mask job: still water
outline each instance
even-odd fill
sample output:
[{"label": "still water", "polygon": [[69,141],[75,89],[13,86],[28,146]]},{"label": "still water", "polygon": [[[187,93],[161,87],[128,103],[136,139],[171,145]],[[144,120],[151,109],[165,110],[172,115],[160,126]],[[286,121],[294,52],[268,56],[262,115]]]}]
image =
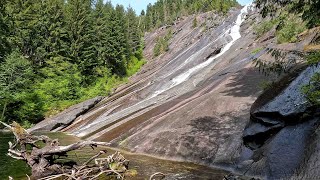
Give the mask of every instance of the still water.
[{"label": "still water", "polygon": [[[220,170],[214,169],[204,166],[197,165],[190,163],[186,163],[164,160],[163,160],[148,156],[121,151],[121,152],[125,157],[126,159],[130,160],[129,169],[133,169],[136,170],[138,174],[134,177],[126,178],[127,179],[149,179],[150,175],[157,172],[161,172],[165,174],[168,179],[214,179],[221,180],[227,172]],[[26,179],[26,174],[30,174],[30,170],[25,162],[17,160],[11,158],[6,155],[8,147],[8,141],[12,141],[13,135],[9,133],[0,132],[0,180],[8,179],[8,176],[11,176],[15,179]],[[75,160],[78,162],[85,162],[89,158],[94,155],[98,152],[99,148],[94,150],[88,147],[81,150],[76,151],[69,154],[68,158]],[[54,139],[57,138],[59,139],[61,145],[65,145],[70,144],[79,140],[78,138],[71,136],[66,135],[62,133],[51,133],[47,135]],[[107,149],[110,154],[116,150],[109,148],[103,148]]]}]

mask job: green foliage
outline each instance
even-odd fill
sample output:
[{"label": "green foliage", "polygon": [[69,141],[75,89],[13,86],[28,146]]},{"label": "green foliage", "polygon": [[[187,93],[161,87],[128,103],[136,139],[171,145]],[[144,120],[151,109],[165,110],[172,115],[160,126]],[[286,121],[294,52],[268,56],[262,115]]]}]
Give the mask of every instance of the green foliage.
[{"label": "green foliage", "polygon": [[130,60],[127,67],[127,75],[130,76],[131,76],[137,72],[146,62],[144,59],[138,59],[137,57],[133,56],[131,56]]},{"label": "green foliage", "polygon": [[320,61],[320,51],[315,51],[313,52],[312,52],[306,57],[307,61],[310,65],[315,65],[319,63]]},{"label": "green foliage", "polygon": [[7,114],[7,107],[12,104],[16,102],[20,102],[23,97],[23,91],[26,91],[29,87],[33,73],[30,63],[16,51],[13,51],[10,55],[6,57],[4,62],[0,64],[0,100],[0,105],[2,109],[1,120],[4,120]]},{"label": "green foliage", "polygon": [[77,67],[73,64],[69,62],[64,61],[60,58],[55,58],[48,62],[48,67],[42,69],[41,73],[46,77],[42,79],[35,84],[33,88],[35,93],[40,98],[43,103],[42,111],[51,111],[50,114],[61,111],[62,109],[72,105],[72,101],[74,101],[80,98],[79,94],[77,92],[80,86],[81,82],[81,74],[77,71]]},{"label": "green foliage", "polygon": [[282,75],[280,74],[285,73],[294,65],[295,65],[297,59],[295,58],[288,60],[287,57],[288,53],[294,53],[302,58],[304,57],[304,54],[300,52],[296,51],[290,52],[292,51],[282,51],[278,49],[270,48],[266,48],[266,53],[273,57],[275,59],[272,61],[268,61],[261,59],[258,58],[254,59],[253,63],[255,64],[255,67],[258,67],[260,72],[264,73],[266,75],[274,74],[275,75]]},{"label": "green foliage", "polygon": [[300,33],[304,31],[306,28],[305,24],[298,15],[288,13],[285,9],[281,9],[277,17],[272,19],[273,20],[265,20],[259,24],[254,26],[254,30],[258,37],[260,37],[271,30],[273,28],[277,29],[276,30],[277,43],[295,42],[297,40],[296,36]]},{"label": "green foliage", "polygon": [[158,37],[154,48],[153,51],[155,57],[156,57],[163,53],[168,51],[169,49],[169,41],[172,37],[172,30],[170,29],[167,34],[163,37]]},{"label": "green foliage", "polygon": [[193,20],[193,24],[192,27],[195,28],[197,27],[197,19],[196,16]]},{"label": "green foliage", "polygon": [[316,73],[312,78],[309,84],[303,87],[302,86],[302,91],[306,96],[309,102],[312,104],[320,107],[320,73]]},{"label": "green foliage", "polygon": [[262,9],[261,14],[265,17],[269,15],[271,16],[275,16],[277,11],[282,7],[286,8],[289,12],[296,14],[301,14],[302,19],[307,23],[307,27],[310,28],[320,25],[320,13],[319,9],[320,5],[320,0],[312,0],[310,1],[298,0],[282,1],[276,0],[256,0],[256,5],[257,7]]},{"label": "green foliage", "polygon": [[[142,52],[143,45],[140,24],[141,20],[130,7],[126,10],[121,5],[112,6],[111,2],[104,3],[103,0],[94,1],[90,0],[10,0],[2,0],[0,4],[0,84],[0,105],[2,118],[23,122],[27,128],[31,123],[35,123],[47,116],[55,114],[74,104],[92,97],[100,95],[104,96],[109,94],[114,87],[126,81],[127,77],[137,72],[144,63]],[[7,57],[14,49],[18,50]]]},{"label": "green foliage", "polygon": [[166,25],[171,24],[180,17],[188,15],[202,12],[215,11],[225,13],[232,7],[233,7],[239,4],[234,0],[168,0],[164,1],[160,0],[162,1],[157,1],[154,5],[150,4],[147,6],[147,10],[145,15],[140,15],[143,19],[143,30],[146,31]]},{"label": "green foliage", "polygon": [[5,10],[5,0],[2,0],[0,3],[0,63],[2,62],[6,54],[10,53],[10,46],[9,42],[7,38],[10,32],[10,30],[8,24],[8,18],[7,14]]},{"label": "green foliage", "polygon": [[32,127],[33,125],[35,125],[30,122],[26,120],[22,122],[22,126],[24,129],[28,129]]},{"label": "green foliage", "polygon": [[260,47],[255,49],[250,53],[253,55],[255,55],[260,52],[260,51],[264,48]]},{"label": "green foliage", "polygon": [[257,25],[254,26],[254,30],[258,37],[260,37],[265,34],[265,33],[270,31],[278,22],[278,20],[276,19],[272,19],[274,20],[266,20]]},{"label": "green foliage", "polygon": [[300,18],[296,16],[291,16],[293,17],[287,18],[281,23],[281,28],[280,26],[276,33],[277,41],[279,43],[291,42],[296,42],[297,40],[297,35],[302,32],[306,29],[304,23]]},{"label": "green foliage", "polygon": [[[312,78],[310,82],[306,86],[302,87],[302,91],[306,96],[308,100],[310,103],[319,107],[320,107],[320,73],[316,73]],[[320,61],[320,52],[318,51],[314,51],[316,52],[311,52],[306,58],[309,64],[312,65],[319,65]]]}]

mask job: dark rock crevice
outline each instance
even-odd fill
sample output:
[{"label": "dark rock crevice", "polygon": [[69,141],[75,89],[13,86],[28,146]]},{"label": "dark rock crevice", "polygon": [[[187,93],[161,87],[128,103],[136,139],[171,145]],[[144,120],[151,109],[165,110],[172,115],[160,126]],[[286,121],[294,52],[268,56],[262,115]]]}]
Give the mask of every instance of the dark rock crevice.
[{"label": "dark rock crevice", "polygon": [[282,129],[285,127],[298,125],[311,120],[315,117],[319,116],[320,109],[311,106],[307,108],[305,112],[295,113],[285,116],[278,112],[258,112],[251,115],[251,121],[247,126],[243,134],[243,141],[245,146],[253,150],[257,149],[264,145],[266,141],[270,139]]},{"label": "dark rock crevice", "polygon": [[[289,179],[294,176],[297,176],[296,172],[303,172],[305,177],[314,177],[310,170],[306,169],[309,163],[305,161],[310,161],[310,157],[315,156],[314,153],[320,151],[320,146],[316,146],[314,138],[318,138],[315,134],[319,126],[320,114],[320,110],[308,103],[301,91],[301,87],[310,81],[311,77],[316,73],[320,71],[318,66],[313,67],[308,67],[297,76],[291,80],[291,78],[286,78],[285,81],[286,86],[281,86],[281,91],[275,92],[270,90],[266,92],[255,103],[251,109],[250,120],[243,133],[243,143],[245,147],[251,149],[252,153],[251,157],[247,158],[238,164],[239,170],[248,175],[259,176],[266,179]],[[268,100],[262,98],[267,97],[266,93],[271,93],[272,98]]]}]

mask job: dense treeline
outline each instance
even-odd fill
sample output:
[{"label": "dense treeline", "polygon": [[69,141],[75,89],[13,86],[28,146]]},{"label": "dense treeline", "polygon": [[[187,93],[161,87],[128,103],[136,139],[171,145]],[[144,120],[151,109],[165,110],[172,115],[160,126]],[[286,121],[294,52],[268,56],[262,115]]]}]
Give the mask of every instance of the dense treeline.
[{"label": "dense treeline", "polygon": [[149,31],[154,28],[157,28],[161,26],[171,24],[180,17],[187,15],[194,14],[202,12],[214,11],[226,13],[232,7],[239,4],[235,0],[158,0],[154,5],[148,4],[146,12],[142,11],[141,16],[143,19],[143,23],[141,27],[145,30]]},{"label": "dense treeline", "polygon": [[14,120],[27,123],[36,122],[44,117],[82,100],[99,95],[105,95],[117,84],[124,81],[126,77],[136,72],[143,63],[142,50],[142,33],[139,24],[140,19],[130,7],[126,9],[122,6],[112,6],[111,2],[104,3],[103,0],[23,0],[0,0],[0,98],[1,120]]}]

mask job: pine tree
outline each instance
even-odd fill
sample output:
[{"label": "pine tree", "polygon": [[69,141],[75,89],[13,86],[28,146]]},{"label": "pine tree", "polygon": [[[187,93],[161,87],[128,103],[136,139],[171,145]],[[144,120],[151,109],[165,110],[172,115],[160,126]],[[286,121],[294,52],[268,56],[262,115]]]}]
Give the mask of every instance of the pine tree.
[{"label": "pine tree", "polygon": [[5,10],[5,6],[7,2],[6,0],[2,0],[0,3],[0,63],[3,61],[6,54],[10,53],[10,49],[11,49],[10,45],[8,41],[8,37],[10,33],[10,28],[8,24],[11,24],[10,20],[8,19],[7,14]]},{"label": "pine tree", "polygon": [[106,33],[107,15],[106,8],[104,7],[103,0],[98,0],[95,6],[94,10],[92,14],[94,20],[93,25],[93,29],[95,36],[93,37],[94,39],[93,44],[94,42],[94,46],[95,56],[96,56],[98,65],[101,66],[106,65],[105,62],[105,53],[106,43],[108,36]]},{"label": "pine tree", "polygon": [[32,60],[33,64],[40,67],[43,63],[42,59],[40,59],[37,53],[37,49],[42,39],[39,39],[39,31],[38,27],[42,27],[39,24],[39,20],[41,16],[39,13],[41,9],[41,0],[13,0],[8,2],[6,8],[9,14],[13,19],[13,26],[12,28],[13,32],[12,42],[15,47],[19,48],[23,55],[31,60]]},{"label": "pine tree", "polygon": [[127,10],[126,19],[127,25],[125,29],[126,29],[128,38],[128,46],[130,55],[135,54],[138,49],[140,49],[140,44],[141,34],[140,30],[138,26],[139,24],[135,11],[130,7]]},{"label": "pine tree", "polygon": [[69,53],[68,44],[68,35],[66,29],[66,23],[65,16],[63,10],[64,0],[48,0],[46,1],[45,2],[45,6],[43,10],[43,14],[44,20],[45,30],[43,35],[45,40],[44,47],[47,53],[45,57],[46,59],[50,59],[56,57],[67,57],[68,51]]},{"label": "pine tree", "polygon": [[70,43],[70,59],[71,63],[78,64],[83,75],[91,75],[92,73],[93,67],[97,65],[96,59],[94,57],[94,48],[92,40],[93,33],[93,29],[92,24],[93,20],[91,16],[91,7],[92,3],[91,0],[68,0],[66,6],[66,10],[65,10],[67,26],[68,36]]},{"label": "pine tree", "polygon": [[124,29],[124,11],[123,7],[118,5],[115,10],[113,10],[108,18],[107,34],[110,35],[108,36],[106,45],[107,45],[106,53],[106,57],[108,61],[108,66],[111,68],[112,72],[120,75],[124,75],[125,73],[125,59],[126,47],[127,47],[125,34]]}]

